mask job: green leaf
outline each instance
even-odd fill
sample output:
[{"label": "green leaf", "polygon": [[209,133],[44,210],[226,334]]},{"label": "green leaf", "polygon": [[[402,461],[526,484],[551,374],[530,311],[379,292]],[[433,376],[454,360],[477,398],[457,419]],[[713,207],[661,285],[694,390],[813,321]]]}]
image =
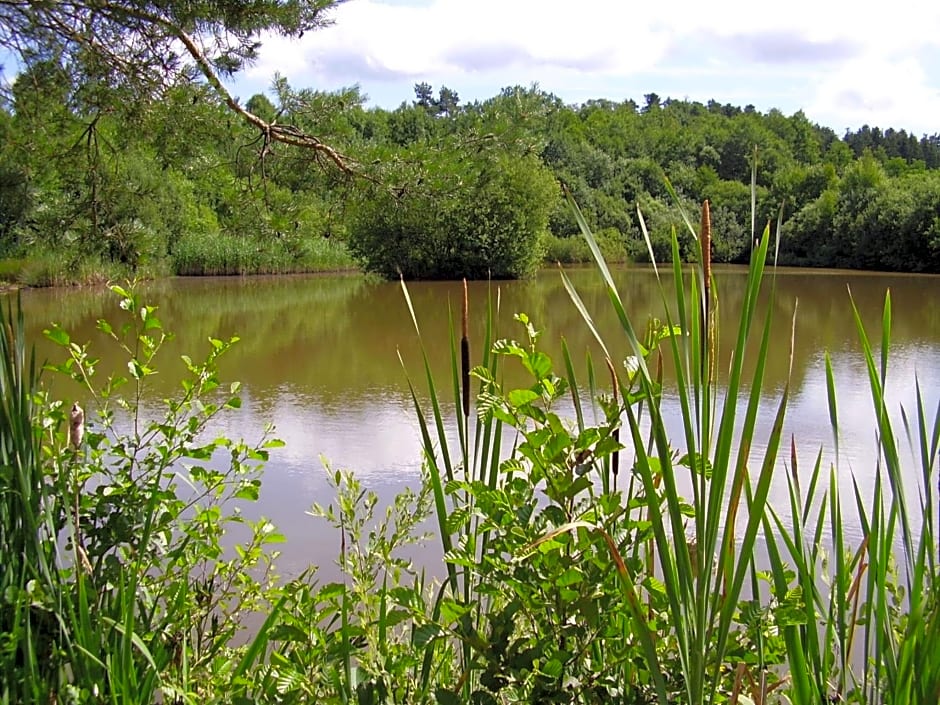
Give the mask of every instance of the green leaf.
[{"label": "green leaf", "polygon": [[420,649],[433,640],[438,638],[445,634],[444,630],[436,624],[431,623],[428,623],[417,626],[414,630],[412,636],[412,643],[414,647]]},{"label": "green leaf", "polygon": [[509,402],[512,406],[517,408],[531,403],[538,400],[541,397],[537,393],[529,389],[514,389],[508,393],[508,398]]},{"label": "green leaf", "polygon": [[453,623],[469,612],[469,607],[460,604],[451,598],[446,598],[440,602],[440,610],[442,618],[446,623]]},{"label": "green leaf", "polygon": [[552,658],[543,665],[541,669],[542,673],[552,678],[559,678],[563,672],[563,664],[559,659]]},{"label": "green leaf", "polygon": [[584,578],[583,572],[579,569],[575,567],[569,568],[555,580],[555,585],[561,587],[573,585],[582,582]]},{"label": "green leaf", "polygon": [[64,330],[57,326],[52,327],[54,328],[44,330],[43,333],[48,339],[57,344],[63,346],[68,346],[70,342],[70,337]]},{"label": "green leaf", "polygon": [[523,358],[523,363],[526,368],[535,378],[540,380],[547,376],[551,371],[551,360],[549,356],[542,352],[534,352]]},{"label": "green leaf", "polygon": [[260,482],[256,480],[241,486],[235,494],[235,498],[252,501],[257,501],[260,493]]},{"label": "green leaf", "polygon": [[318,601],[325,602],[339,597],[345,593],[346,587],[341,583],[334,582],[323,585],[318,591],[316,596]]}]

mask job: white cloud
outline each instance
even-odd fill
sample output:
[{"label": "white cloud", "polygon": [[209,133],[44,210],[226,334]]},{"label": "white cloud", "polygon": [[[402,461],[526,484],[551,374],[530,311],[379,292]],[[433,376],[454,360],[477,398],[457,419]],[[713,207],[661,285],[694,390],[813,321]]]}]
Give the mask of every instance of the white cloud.
[{"label": "white cloud", "polygon": [[[752,3],[687,0],[629,4],[618,0],[583,0],[576,5],[558,0],[429,0],[420,5],[378,0],[349,0],[334,11],[335,25],[292,44],[272,38],[265,42],[260,62],[246,74],[255,85],[265,85],[276,71],[286,75],[294,86],[332,88],[359,82],[372,95],[395,85],[399,101],[411,98],[409,84],[423,80],[464,90],[468,85],[490,97],[506,84],[538,82],[549,90],[585,95],[595,88],[594,97],[621,98],[650,91],[681,97],[720,87],[715,99],[756,91],[754,102],[790,112],[803,108],[811,118],[837,128],[889,122],[924,132],[940,132],[936,119],[940,66],[927,64],[927,56],[940,57],[940,3],[906,0],[879,8],[813,0],[791,0],[781,12],[768,12]],[[680,86],[672,95],[659,85]],[[764,74],[764,84],[760,86],[754,74]]]},{"label": "white cloud", "polygon": [[[864,124],[912,130],[916,135],[930,130],[917,128],[940,115],[940,86],[930,84],[922,65],[913,58],[881,60],[871,57],[864,57],[845,64],[835,71],[824,76],[817,84],[813,101],[807,108],[808,113],[830,122],[837,131],[846,127],[856,127]],[[934,123],[933,133],[940,131],[940,124]],[[840,119],[846,124],[837,124]]]},{"label": "white cloud", "polygon": [[391,75],[419,76],[446,71],[453,73],[471,73],[491,53],[513,57],[515,61],[538,67],[578,68],[606,73],[645,70],[656,64],[668,46],[666,31],[652,29],[649,19],[627,12],[624,7],[599,0],[584,0],[576,13],[571,13],[570,4],[554,0],[481,0],[471,3],[460,0],[438,0],[427,7],[390,5],[372,0],[354,0],[337,8],[334,26],[303,39],[297,47],[267,40],[260,63],[248,72],[249,77],[268,77],[276,70],[286,73],[296,69],[301,56],[308,69],[327,77],[330,70],[342,69],[345,64],[332,59],[355,53],[365,62]]}]

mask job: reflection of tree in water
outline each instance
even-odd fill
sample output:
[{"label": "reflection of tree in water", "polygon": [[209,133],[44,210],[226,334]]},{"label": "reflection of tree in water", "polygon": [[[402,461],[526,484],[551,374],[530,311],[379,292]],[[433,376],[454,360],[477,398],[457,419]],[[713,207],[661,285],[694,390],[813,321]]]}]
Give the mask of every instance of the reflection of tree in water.
[{"label": "reflection of tree in water", "polygon": [[[199,357],[209,336],[242,338],[223,362],[223,377],[242,380],[256,399],[282,387],[313,396],[325,403],[338,404],[379,394],[405,395],[406,390],[396,351],[400,351],[413,377],[423,378],[421,351],[399,283],[373,282],[358,276],[292,276],[278,277],[175,279],[143,284],[146,300],[159,306],[159,317],[176,336],[164,352],[163,375],[153,381],[155,393],[167,394],[174,387],[181,353]],[[873,337],[878,338],[885,289],[891,288],[894,313],[893,340],[898,347],[912,345],[935,350],[940,343],[940,281],[937,277],[865,274],[780,269],[773,301],[774,336],[765,374],[766,390],[781,389],[789,366],[790,327],[795,301],[799,299],[793,381],[798,390],[810,365],[817,365],[823,350],[855,354],[859,350],[845,283],[849,283],[864,321]],[[543,333],[540,346],[553,357],[557,371],[563,369],[561,340],[564,335],[580,379],[585,379],[585,353],[590,350],[597,367],[601,362],[600,350],[567,294],[558,270],[548,268],[529,281],[470,282],[471,340],[473,365],[480,360],[488,300],[499,301],[498,336],[520,338],[523,332],[511,317],[524,311]],[[24,291],[23,302],[41,357],[59,360],[63,354],[42,341],[41,329],[59,321],[77,342],[93,341],[93,353],[103,357],[102,370],[119,369],[123,363],[94,327],[98,318],[118,319],[117,298],[103,289]],[[441,384],[450,380],[449,330],[452,322],[458,327],[462,287],[459,282],[414,282],[408,287],[435,377]],[[599,275],[591,267],[566,270],[614,355],[622,360],[630,351]],[[663,304],[651,269],[623,266],[613,271],[624,306],[640,330],[651,316],[663,318]],[[722,331],[719,374],[726,370],[745,291],[746,273],[743,268],[715,267]],[[764,316],[772,282],[768,277],[757,315]],[[666,285],[668,305],[675,306],[671,280]],[[524,381],[508,368],[509,382]],[[754,368],[745,367],[747,382]]]},{"label": "reflection of tree in water", "polygon": [[17,295],[20,295],[26,319],[28,334],[41,336],[42,329],[48,328],[51,323],[56,322],[68,331],[94,328],[95,323],[105,311],[117,308],[118,298],[105,287],[25,289],[0,295],[0,302],[14,301]]},{"label": "reflection of tree in water", "polygon": [[[334,345],[345,337],[353,318],[349,309],[370,289],[365,279],[357,276],[295,277],[211,278],[165,280],[140,284],[143,301],[158,307],[157,315],[174,338],[166,343],[158,367],[162,374],[148,381],[154,393],[169,393],[184,370],[179,356],[186,354],[197,359],[208,350],[208,337],[228,338],[237,335],[241,340],[223,360],[222,369],[225,378],[248,380],[256,374],[262,379],[271,372],[281,383],[295,371],[305,370],[303,349],[325,344]],[[42,330],[56,321],[79,343],[91,342],[93,355],[101,357],[100,372],[121,371],[125,362],[114,344],[96,329],[99,318],[119,323],[125,314],[118,309],[118,298],[105,288],[44,290],[24,292],[23,303],[28,322],[28,335],[36,344],[40,359],[60,360],[64,354],[43,339]]]}]

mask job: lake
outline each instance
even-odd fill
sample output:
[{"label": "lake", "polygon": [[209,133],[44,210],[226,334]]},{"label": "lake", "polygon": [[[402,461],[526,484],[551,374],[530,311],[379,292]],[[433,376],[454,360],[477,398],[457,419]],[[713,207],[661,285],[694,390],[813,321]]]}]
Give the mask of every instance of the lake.
[{"label": "lake", "polygon": [[[145,300],[157,306],[165,328],[177,336],[162,353],[163,368],[145,397],[145,404],[174,393],[184,353],[198,359],[208,351],[208,338],[238,335],[241,340],[223,360],[223,379],[242,382],[242,408],[224,415],[215,430],[251,441],[271,422],[286,446],[273,452],[266,469],[261,498],[251,513],[269,516],[289,538],[278,566],[287,574],[310,564],[330,564],[340,542],[305,512],[315,501],[330,502],[322,458],[336,468],[350,468],[384,499],[418,479],[421,457],[418,429],[399,353],[422,391],[425,387],[419,343],[399,283],[375,282],[355,275],[233,278],[170,279],[141,285]],[[788,375],[791,320],[797,309],[790,403],[785,431],[788,458],[789,438],[795,437],[802,467],[809,468],[821,447],[828,462],[833,459],[823,355],[829,351],[835,372],[842,437],[838,477],[848,491],[853,472],[863,489],[869,487],[875,463],[875,430],[866,373],[851,313],[849,287],[872,340],[879,340],[883,297],[890,288],[893,307],[892,355],[889,376],[891,409],[913,409],[915,375],[933,414],[940,396],[940,277],[780,268],[773,297],[767,292],[762,305],[772,305],[776,332],[763,388],[762,428],[767,428]],[[499,299],[499,334],[520,339],[524,334],[512,315],[524,311],[542,332],[540,343],[562,373],[561,337],[578,360],[588,351],[600,362],[599,350],[565,290],[558,271],[548,269],[529,281],[469,283],[472,358],[477,363],[487,301]],[[90,342],[103,370],[121,368],[124,363],[95,327],[97,319],[119,320],[118,298],[102,288],[23,290],[22,300],[29,331],[41,358],[61,362],[62,352],[42,338],[42,329],[54,321],[63,326],[76,342]],[[459,282],[421,282],[408,285],[436,377],[443,386],[450,379],[448,334],[451,319],[459,327],[462,286]],[[613,271],[628,312],[639,328],[652,316],[662,317],[662,303],[651,269],[623,266]],[[626,357],[628,349],[596,271],[587,267],[567,271],[610,345],[615,356]],[[723,360],[733,339],[746,280],[744,268],[716,267]],[[785,509],[785,483],[776,481],[770,502]],[[667,390],[664,406],[678,429],[678,410]],[[60,382],[53,391],[70,402],[77,392]]]}]

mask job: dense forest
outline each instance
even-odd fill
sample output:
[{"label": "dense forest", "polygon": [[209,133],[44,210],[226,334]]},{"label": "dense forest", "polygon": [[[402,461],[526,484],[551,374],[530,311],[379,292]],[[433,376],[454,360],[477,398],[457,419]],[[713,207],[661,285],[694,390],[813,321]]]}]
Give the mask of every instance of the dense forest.
[{"label": "dense forest", "polygon": [[[711,202],[715,261],[743,262],[749,255],[753,232],[782,219],[779,261],[785,264],[940,273],[940,134],[919,137],[899,130],[866,127],[840,136],[803,115],[645,95],[644,102],[596,100],[572,106],[535,86],[506,88],[488,100],[462,104],[455,89],[417,84],[414,97],[393,110],[367,107],[367,98],[356,87],[330,92],[294,88],[278,76],[268,94],[251,96],[243,108],[280,132],[275,136],[238,117],[208,82],[188,76],[148,99],[93,82],[80,82],[57,61],[36,59],[17,76],[0,105],[0,257],[7,277],[35,284],[106,278],[133,270],[143,275],[304,271],[359,266],[391,277],[523,277],[545,261],[577,261],[587,257],[559,183],[570,191],[611,259],[648,260],[638,209],[642,214],[656,258],[669,258],[672,227],[683,233],[680,208],[693,212],[704,198]],[[314,133],[337,152],[303,149],[288,138]],[[693,256],[688,238],[682,240],[683,256]]]}]

